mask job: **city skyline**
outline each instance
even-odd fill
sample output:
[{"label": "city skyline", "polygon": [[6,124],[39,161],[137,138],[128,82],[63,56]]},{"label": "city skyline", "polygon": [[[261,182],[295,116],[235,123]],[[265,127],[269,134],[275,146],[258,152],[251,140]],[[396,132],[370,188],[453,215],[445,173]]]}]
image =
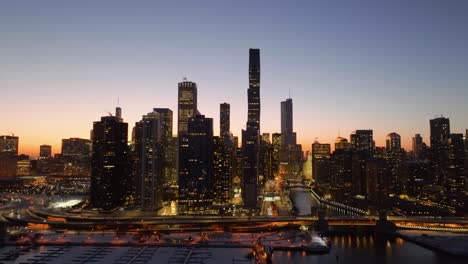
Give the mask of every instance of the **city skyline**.
[{"label": "city skyline", "polygon": [[465,263],[468,256],[468,184],[468,30],[468,1],[398,0],[385,2],[369,0],[301,0],[291,1],[265,0],[131,1],[116,0],[86,1],[16,1],[0,3],[0,159],[0,263],[280,263],[403,263],[415,259],[419,263]]},{"label": "city skyline", "polygon": [[[65,6],[55,3],[46,10],[32,4],[20,8],[13,3],[3,4],[0,13],[0,30],[7,40],[0,45],[1,62],[0,85],[5,101],[0,108],[3,113],[14,111],[14,115],[3,114],[0,126],[0,135],[15,135],[19,137],[19,153],[39,157],[39,145],[52,145],[52,153],[60,153],[62,139],[75,137],[88,138],[92,123],[107,112],[112,112],[119,98],[125,120],[132,126],[153,108],[177,109],[177,84],[184,76],[198,85],[198,107],[202,114],[214,120],[213,127],[219,127],[219,104],[225,102],[231,105],[231,132],[240,137],[246,121],[248,80],[245,75],[248,58],[245,52],[248,48],[259,48],[262,52],[262,96],[261,132],[280,133],[280,103],[290,96],[294,102],[294,128],[303,150],[309,150],[316,137],[320,143],[333,143],[338,134],[348,139],[353,130],[372,129],[377,146],[385,146],[386,135],[394,131],[401,136],[402,146],[410,151],[413,135],[421,134],[425,143],[429,145],[429,120],[440,114],[451,119],[451,132],[463,133],[468,123],[464,98],[468,97],[466,86],[467,56],[467,35],[463,29],[466,5],[459,2],[423,5],[417,1],[409,4],[370,5],[364,10],[347,5],[337,8],[332,4],[312,4],[302,3],[297,6],[257,3],[251,6],[246,3],[230,6],[208,5],[221,12],[207,12],[207,5],[188,4],[181,10],[171,5],[146,3],[128,8],[123,4],[94,4],[91,12],[78,3]],[[191,25],[177,21],[175,17],[187,15],[195,11],[201,20]],[[223,26],[210,25],[224,15]],[[232,21],[241,16],[246,18],[245,24]],[[207,38],[196,38],[195,33],[203,35]],[[161,24],[170,25],[168,29],[163,29]],[[331,20],[325,15],[331,15],[337,20]],[[373,27],[371,22],[376,22],[380,27]],[[365,12],[376,11],[372,16]],[[406,22],[411,27],[401,27]],[[267,30],[259,32],[263,25]],[[364,101],[368,107],[362,109]],[[95,25],[92,32],[86,32]]]}]

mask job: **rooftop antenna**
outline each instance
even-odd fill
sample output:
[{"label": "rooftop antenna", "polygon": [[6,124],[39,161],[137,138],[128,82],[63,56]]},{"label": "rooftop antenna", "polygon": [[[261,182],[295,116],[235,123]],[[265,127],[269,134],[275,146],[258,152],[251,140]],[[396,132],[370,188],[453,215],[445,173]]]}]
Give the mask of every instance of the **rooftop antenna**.
[{"label": "rooftop antenna", "polygon": [[119,106],[119,96],[117,99],[117,106]]},{"label": "rooftop antenna", "polygon": [[183,81],[187,81],[187,77],[183,77]]}]

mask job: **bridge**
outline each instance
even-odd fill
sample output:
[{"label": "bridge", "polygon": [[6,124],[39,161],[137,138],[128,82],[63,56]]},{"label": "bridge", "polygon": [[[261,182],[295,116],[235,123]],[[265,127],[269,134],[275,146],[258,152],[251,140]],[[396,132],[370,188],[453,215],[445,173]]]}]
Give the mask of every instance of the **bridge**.
[{"label": "bridge", "polygon": [[[379,216],[369,214],[367,211],[326,199],[318,195],[312,188],[296,183],[288,186],[288,189],[293,190],[298,190],[301,192],[309,192],[312,199],[312,203],[315,208],[319,210],[325,210],[325,215],[322,216],[323,220],[326,221],[329,226],[376,226]],[[394,224],[397,228],[408,229],[442,231],[455,232],[468,232],[468,218],[462,217],[446,217],[422,216],[389,216],[385,220]],[[297,219],[308,221],[313,221],[311,216],[299,216]],[[315,217],[317,222],[319,217]]]},{"label": "bridge", "polygon": [[[321,219],[317,216],[197,216],[156,216],[136,218],[134,217],[113,217],[96,215],[95,217],[82,217],[78,215],[64,215],[52,214],[39,208],[31,207],[22,212],[23,217],[19,218],[13,216],[3,215],[7,222],[41,228],[47,228],[51,227],[67,229],[91,229],[95,228],[108,229],[146,229],[177,231],[222,229],[244,231],[251,231],[268,230],[279,228],[305,225],[306,226],[316,225]],[[464,232],[468,232],[468,220],[464,218],[444,218],[418,217],[388,217],[388,221],[394,224],[397,228],[408,229],[441,231]],[[333,216],[325,217],[324,219],[329,227],[356,227],[360,226],[369,227],[375,227],[378,223],[378,218],[373,216],[349,216]]]},{"label": "bridge", "polygon": [[[58,228],[82,228],[107,227],[143,228],[152,226],[156,229],[179,229],[184,228],[203,229],[215,228],[263,230],[288,226],[309,225],[315,225],[321,220],[326,221],[327,225],[332,227],[347,226],[366,226],[373,227],[377,225],[379,217],[374,215],[370,215],[365,211],[322,198],[309,188],[297,186],[293,188],[302,188],[304,195],[308,195],[320,210],[328,210],[329,214],[322,215],[314,214],[293,216],[289,215],[279,216],[136,216],[129,213],[121,216],[93,214],[54,213],[53,211],[47,210],[38,205],[32,205],[26,208],[19,209],[17,214],[7,213],[0,214],[0,222],[11,224],[46,226]],[[426,230],[468,232],[468,219],[464,217],[418,217],[388,216],[386,220],[392,223],[398,228],[405,229]]]}]

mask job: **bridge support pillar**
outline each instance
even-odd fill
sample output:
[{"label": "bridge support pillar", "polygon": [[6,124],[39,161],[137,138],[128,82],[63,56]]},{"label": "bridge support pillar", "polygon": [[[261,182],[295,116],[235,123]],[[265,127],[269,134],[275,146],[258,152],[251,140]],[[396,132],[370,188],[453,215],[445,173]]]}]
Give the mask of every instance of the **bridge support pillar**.
[{"label": "bridge support pillar", "polygon": [[379,219],[377,220],[376,227],[376,231],[377,233],[386,234],[390,234],[397,230],[395,224],[387,220],[387,212],[383,210],[382,209],[379,213]]},{"label": "bridge support pillar", "polygon": [[6,238],[6,232],[7,224],[5,223],[0,222],[0,247],[4,245],[4,242]]},{"label": "bridge support pillar", "polygon": [[318,211],[318,220],[316,223],[316,231],[323,232],[328,232],[329,229],[328,220],[325,219],[325,210],[321,209],[319,210]]}]

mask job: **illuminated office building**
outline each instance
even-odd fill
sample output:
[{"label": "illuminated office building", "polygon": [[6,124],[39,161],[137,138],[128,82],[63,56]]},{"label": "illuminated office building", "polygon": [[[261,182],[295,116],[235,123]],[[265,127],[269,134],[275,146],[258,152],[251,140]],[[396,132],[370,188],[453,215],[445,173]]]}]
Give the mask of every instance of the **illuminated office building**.
[{"label": "illuminated office building", "polygon": [[159,114],[160,126],[161,131],[160,138],[161,167],[162,175],[162,185],[166,186],[170,185],[174,179],[174,173],[173,173],[176,168],[176,159],[173,158],[173,152],[174,152],[172,144],[173,130],[173,113],[171,109],[165,108],[154,108],[152,112]]},{"label": "illuminated office building", "polygon": [[389,152],[394,152],[394,153],[402,151],[401,150],[401,138],[399,134],[393,132],[393,133],[388,134],[386,138],[386,151]]},{"label": "illuminated office building", "polygon": [[312,145],[312,165],[313,173],[312,178],[320,184],[323,183],[329,183],[330,179],[329,180],[330,170],[330,144],[322,144],[316,141]]},{"label": "illuminated office building", "polygon": [[214,204],[220,205],[224,205],[229,204],[230,200],[231,188],[231,167],[230,167],[232,156],[232,149],[224,143],[223,139],[219,137],[213,137],[213,198]]},{"label": "illuminated office building", "polygon": [[64,175],[69,176],[90,176],[91,170],[91,141],[87,139],[77,138],[71,138],[67,139],[62,139],[62,160],[64,163]]},{"label": "illuminated office building", "polygon": [[40,153],[39,158],[42,159],[47,159],[51,158],[52,151],[52,147],[49,145],[41,145],[40,148]]},{"label": "illuminated office building", "polygon": [[418,159],[422,158],[425,147],[425,145],[423,141],[423,139],[420,134],[415,134],[415,135],[412,140],[412,150],[416,158]]},{"label": "illuminated office building", "polygon": [[351,146],[354,151],[359,154],[365,157],[370,157],[372,156],[374,152],[375,146],[373,138],[373,130],[356,130],[355,132],[351,134],[350,139]]},{"label": "illuminated office building", "polygon": [[248,100],[248,117],[246,126],[246,130],[242,130],[242,145],[243,157],[242,161],[243,173],[243,196],[244,208],[253,209],[257,207],[258,184],[259,168],[260,140],[260,59],[260,49],[249,49],[249,77]]},{"label": "illuminated office building", "polygon": [[210,208],[213,203],[213,192],[214,188],[213,175],[213,119],[207,118],[203,115],[198,115],[189,119],[187,134],[179,143],[179,213],[186,214],[201,214]]},{"label": "illuminated office building", "polygon": [[445,175],[447,175],[448,164],[449,160],[448,153],[448,142],[450,135],[450,122],[448,118],[440,117],[438,118],[430,119],[430,136],[431,158],[432,163],[433,161],[434,180],[434,184],[442,186],[445,180]]},{"label": "illuminated office building", "polygon": [[338,150],[344,149],[347,150],[351,148],[350,144],[346,138],[341,137],[337,137],[337,139],[335,141],[335,151]]},{"label": "illuminated office building", "polygon": [[383,182],[386,184],[385,188],[389,193],[393,194],[397,194],[401,192],[403,188],[402,184],[402,180],[400,177],[402,169],[403,161],[403,152],[401,148],[401,138],[399,134],[393,132],[387,135],[386,139],[386,143],[385,156],[388,176],[387,181]]},{"label": "illuminated office building", "polygon": [[352,184],[353,194],[356,195],[367,196],[366,182],[367,184],[366,173],[366,160],[374,157],[375,149],[375,144],[373,138],[373,130],[357,130],[350,135],[350,141],[351,149],[353,154],[352,159]]},{"label": "illuminated office building", "polygon": [[280,165],[280,156],[282,140],[282,136],[281,133],[273,133],[272,136],[272,147],[273,151],[272,164],[272,172],[273,174],[278,173]]},{"label": "illuminated office building", "polygon": [[17,162],[18,150],[19,138],[15,136],[10,136],[4,135],[0,137],[0,177],[15,177],[17,170]]},{"label": "illuminated office building", "polygon": [[[462,194],[465,188],[465,172],[466,174],[465,165],[465,150],[464,143],[463,134],[450,134],[448,141],[448,160],[449,164],[444,184],[446,194],[450,200],[456,201],[459,203],[464,203],[463,199]],[[452,205],[462,207],[462,204],[454,204]]]},{"label": "illuminated office building", "polygon": [[339,144],[344,147],[335,148],[335,151],[331,154],[330,159],[330,192],[333,200],[345,203],[348,198],[352,196],[352,151],[346,145],[344,142],[345,139],[339,137],[336,141],[335,146]]},{"label": "illuminated office building", "polygon": [[373,158],[366,160],[366,192],[367,198],[371,204],[380,206],[384,205],[390,192],[389,188],[388,190],[389,185],[388,181],[391,176],[386,163],[386,160],[382,158]]},{"label": "illuminated office building", "polygon": [[14,155],[18,155],[18,151],[19,137],[14,136],[2,135],[4,136],[0,136],[0,153],[4,153],[7,152]]},{"label": "illuminated office building", "polygon": [[229,135],[230,131],[230,104],[226,103],[222,103],[221,105],[220,103],[220,137],[223,138],[228,135]]},{"label": "illuminated office building", "polygon": [[129,163],[129,151],[127,143],[128,128],[128,124],[123,122],[122,118],[114,116],[105,116],[99,121],[94,122],[93,126],[92,157],[92,165],[91,188],[90,192],[91,204],[94,208],[99,208],[109,210],[124,205],[128,194],[129,186],[132,182],[130,178]]},{"label": "illuminated office building", "polygon": [[189,118],[193,117],[199,113],[197,109],[197,87],[196,83],[184,80],[178,84],[178,136],[185,135],[187,132],[188,126],[188,122]]},{"label": "illuminated office building", "polygon": [[135,124],[134,135],[135,160],[136,162],[134,179],[136,184],[135,197],[136,203],[142,210],[153,211],[161,207],[163,198],[163,185],[164,179],[162,162],[163,160],[163,144],[162,139],[164,134],[162,125],[164,117],[159,113],[154,111],[143,116],[142,120]]},{"label": "illuminated office building", "polygon": [[293,103],[291,98],[281,102],[281,137],[280,164],[280,170],[283,175],[284,179],[301,179],[298,177],[302,176],[302,158],[302,147],[296,143],[296,134],[293,130]]},{"label": "illuminated office building", "polygon": [[16,176],[27,176],[31,175],[31,163],[29,157],[30,156],[23,155],[19,155],[17,161],[17,167]]}]

